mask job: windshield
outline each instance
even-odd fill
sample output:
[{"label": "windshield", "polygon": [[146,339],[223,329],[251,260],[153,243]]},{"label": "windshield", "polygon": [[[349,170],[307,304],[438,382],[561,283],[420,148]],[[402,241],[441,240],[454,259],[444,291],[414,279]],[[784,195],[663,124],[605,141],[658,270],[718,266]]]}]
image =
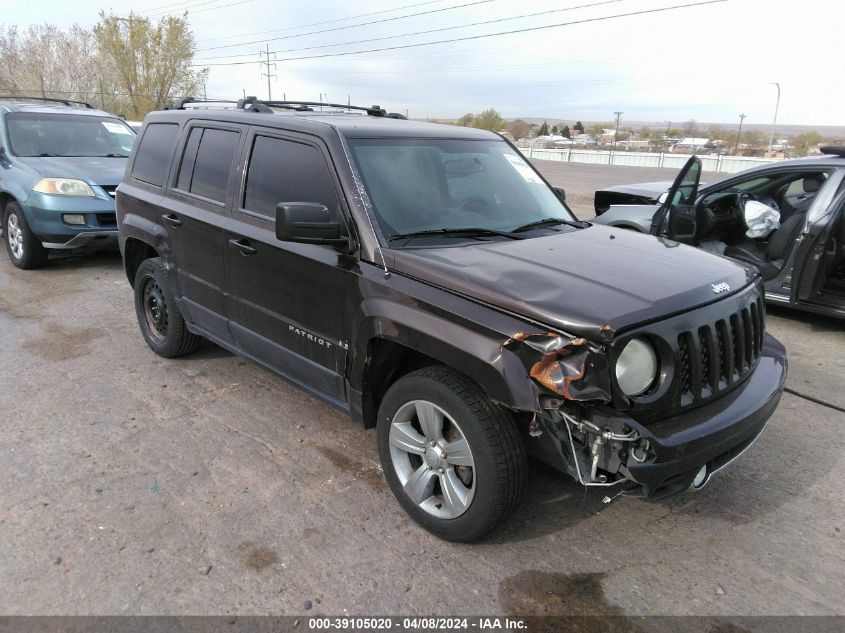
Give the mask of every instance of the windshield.
[{"label": "windshield", "polygon": [[571,213],[524,159],[504,141],[433,139],[349,139],[351,150],[371,200],[381,231],[387,238],[429,231],[443,232],[439,239],[461,239],[461,234],[447,232],[462,229],[494,232],[508,232],[549,219],[575,220]]},{"label": "windshield", "polygon": [[129,156],[136,134],[130,127],[115,117],[47,113],[13,112],[6,115],[8,139],[11,150],[15,155],[23,157],[54,156],[68,157],[99,156]]}]

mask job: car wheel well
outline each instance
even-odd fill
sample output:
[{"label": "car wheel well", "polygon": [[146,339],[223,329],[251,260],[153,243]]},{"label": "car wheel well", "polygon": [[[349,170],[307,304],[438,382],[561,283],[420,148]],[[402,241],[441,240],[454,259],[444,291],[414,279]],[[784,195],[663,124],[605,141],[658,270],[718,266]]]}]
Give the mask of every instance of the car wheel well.
[{"label": "car wheel well", "polygon": [[0,192],[0,217],[2,217],[5,211],[5,208],[8,203],[16,201],[14,197],[9,194],[5,192]]},{"label": "car wheel well", "polygon": [[125,269],[130,285],[134,287],[135,277],[138,269],[143,261],[160,256],[158,252],[150,245],[140,240],[133,238],[128,238],[125,243],[124,248],[124,263]]},{"label": "car wheel well", "polygon": [[365,428],[375,428],[377,414],[383,398],[390,386],[402,377],[412,372],[425,367],[441,364],[436,359],[416,350],[386,339],[377,338],[371,340],[368,345],[367,360],[365,367],[363,379],[363,408],[362,412]]}]

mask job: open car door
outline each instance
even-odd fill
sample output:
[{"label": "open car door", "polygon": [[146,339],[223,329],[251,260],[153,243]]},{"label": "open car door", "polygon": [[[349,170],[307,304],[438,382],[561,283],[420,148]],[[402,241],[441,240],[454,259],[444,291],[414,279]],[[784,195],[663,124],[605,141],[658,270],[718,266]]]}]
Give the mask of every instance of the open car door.
[{"label": "open car door", "polygon": [[651,235],[661,235],[682,243],[695,245],[697,241],[697,210],[695,205],[702,169],[702,162],[695,156],[691,156],[678,175],[660,207],[653,217],[650,231]]},{"label": "open car door", "polygon": [[834,267],[836,258],[841,246],[833,232],[840,221],[845,223],[845,191],[834,197],[833,202],[825,208],[812,209],[808,216],[806,224],[798,242],[792,278],[791,295],[791,302],[804,301],[813,301]]}]

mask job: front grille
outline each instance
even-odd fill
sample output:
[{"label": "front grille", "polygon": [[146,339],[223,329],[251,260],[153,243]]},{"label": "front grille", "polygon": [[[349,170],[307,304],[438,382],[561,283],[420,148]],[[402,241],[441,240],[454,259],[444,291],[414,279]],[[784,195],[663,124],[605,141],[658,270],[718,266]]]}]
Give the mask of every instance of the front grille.
[{"label": "front grille", "polygon": [[101,226],[113,227],[117,224],[116,219],[116,213],[97,213],[96,215],[98,223]]},{"label": "front grille", "polygon": [[714,323],[701,326],[695,331],[686,331],[679,333],[677,341],[677,362],[680,399],[679,404],[682,408],[698,404],[731,388],[746,378],[756,365],[761,351],[765,325],[762,298],[758,298],[739,310]]}]

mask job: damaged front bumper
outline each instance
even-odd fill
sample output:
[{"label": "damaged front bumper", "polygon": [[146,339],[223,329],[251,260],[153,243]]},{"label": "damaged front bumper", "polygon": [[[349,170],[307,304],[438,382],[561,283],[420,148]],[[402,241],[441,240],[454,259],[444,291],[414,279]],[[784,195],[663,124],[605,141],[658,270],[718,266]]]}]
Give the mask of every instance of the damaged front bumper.
[{"label": "damaged front bumper", "polygon": [[605,405],[590,406],[562,403],[560,409],[544,412],[539,421],[545,437],[537,438],[545,446],[538,446],[537,456],[551,464],[555,452],[558,466],[562,463],[566,471],[583,484],[589,486],[619,486],[625,494],[655,499],[682,492],[694,485],[699,488],[706,484],[711,475],[738,457],[760,434],[779,402],[787,370],[786,351],[778,341],[768,335],[764,338],[758,365],[743,384],[721,397],[702,406],[656,422],[644,424]]}]

